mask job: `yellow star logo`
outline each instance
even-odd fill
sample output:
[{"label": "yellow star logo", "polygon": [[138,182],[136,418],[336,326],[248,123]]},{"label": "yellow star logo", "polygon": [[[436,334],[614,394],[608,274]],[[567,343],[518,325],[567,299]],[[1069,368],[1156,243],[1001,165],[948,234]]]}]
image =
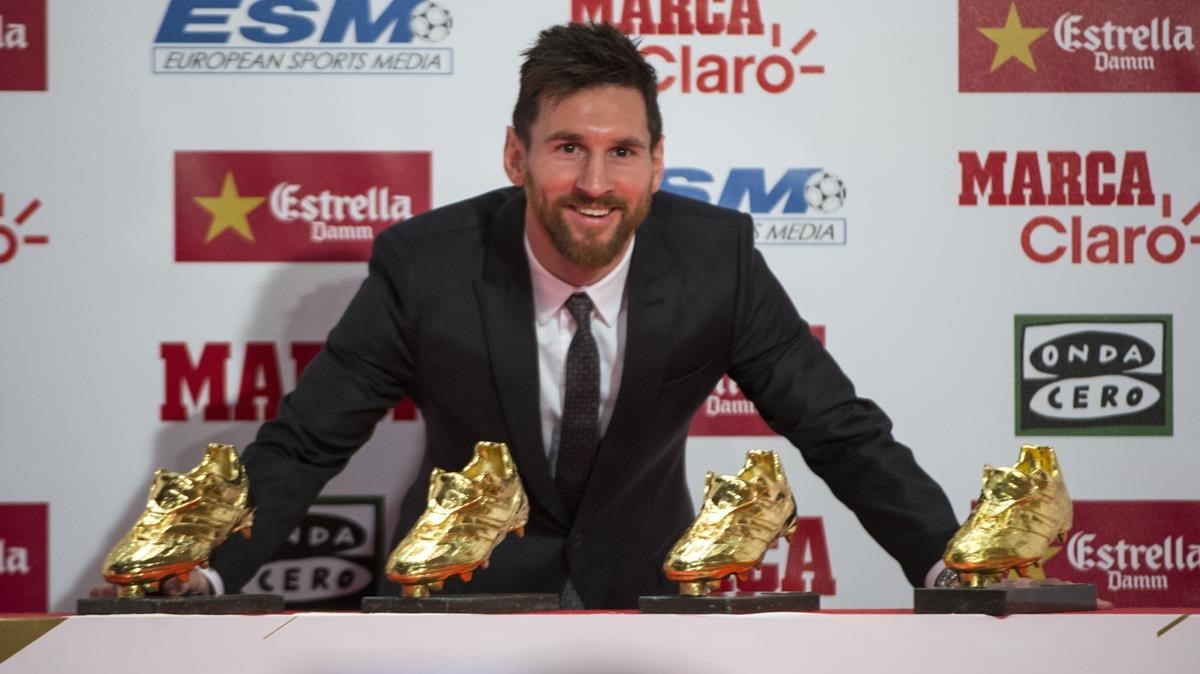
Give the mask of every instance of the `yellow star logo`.
[{"label": "yellow star logo", "polygon": [[1036,73],[1037,69],[1029,46],[1047,31],[1047,28],[1023,27],[1014,2],[1010,7],[1005,25],[1001,28],[978,28],[980,32],[997,46],[991,68],[991,73],[995,71],[1010,59],[1015,58]]},{"label": "yellow star logo", "polygon": [[225,174],[220,196],[194,197],[195,201],[213,215],[205,240],[207,244],[227,229],[231,229],[247,241],[254,242],[254,237],[246,216],[264,201],[265,197],[246,197],[239,195],[232,171]]}]

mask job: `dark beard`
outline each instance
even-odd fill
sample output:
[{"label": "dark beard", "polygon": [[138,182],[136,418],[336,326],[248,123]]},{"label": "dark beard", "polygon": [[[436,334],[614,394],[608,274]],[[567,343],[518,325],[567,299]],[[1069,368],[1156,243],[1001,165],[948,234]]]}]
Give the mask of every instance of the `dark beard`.
[{"label": "dark beard", "polygon": [[[551,204],[547,204],[538,197],[535,182],[529,178],[527,194],[537,219],[548,235],[556,251],[573,264],[586,269],[596,269],[604,267],[616,259],[648,214],[650,206],[649,192],[646,198],[631,209],[627,201],[611,196],[593,200],[574,195],[567,195],[558,198]],[[563,215],[564,210],[570,207],[581,208],[593,207],[600,208],[617,208],[621,210],[621,220],[608,241],[576,241]]]}]

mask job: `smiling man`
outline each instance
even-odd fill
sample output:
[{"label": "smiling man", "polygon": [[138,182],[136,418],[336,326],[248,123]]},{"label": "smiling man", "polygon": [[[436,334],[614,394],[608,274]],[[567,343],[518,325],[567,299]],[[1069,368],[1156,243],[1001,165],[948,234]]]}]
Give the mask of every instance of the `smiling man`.
[{"label": "smiling man", "polygon": [[579,90],[558,100],[543,93],[545,109],[525,129],[508,128],[504,156],[506,174],[514,184],[525,188],[528,203],[525,220],[527,237],[534,255],[553,275],[576,286],[587,286],[612,270],[650,209],[651,195],[659,189],[663,173],[662,134],[651,131],[642,92],[627,86],[605,85]]},{"label": "smiling man", "polygon": [[[629,38],[609,26],[571,24],[543,30],[521,68],[521,86],[502,156],[512,186],[431,211],[382,232],[376,240],[367,278],[313,363],[243,455],[256,508],[253,538],[232,539],[213,553],[211,578],[233,590],[242,586],[303,517],[310,503],[372,433],[374,425],[404,395],[417,402],[427,429],[423,466],[402,504],[397,541],[424,512],[431,468],[457,469],[470,461],[477,440],[506,442],[529,497],[526,536],[506,539],[468,585],[451,578],[444,592],[553,592],[574,608],[630,608],[640,595],[675,593],[661,571],[665,554],[694,517],[685,477],[684,452],[690,420],[722,376],[729,373],[773,429],[797,446],[808,463],[917,586],[923,583],[958,525],[944,493],[892,437],[887,415],[856,391],[804,322],[754,246],[750,216],[658,191],[663,175],[663,139],[654,72]],[[185,589],[209,591],[206,577],[193,573]]]}]

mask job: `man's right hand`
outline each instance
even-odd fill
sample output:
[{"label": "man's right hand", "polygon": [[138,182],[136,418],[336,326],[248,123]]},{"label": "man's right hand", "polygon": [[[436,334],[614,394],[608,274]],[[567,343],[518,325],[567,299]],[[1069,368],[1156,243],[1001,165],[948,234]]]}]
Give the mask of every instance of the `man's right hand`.
[{"label": "man's right hand", "polygon": [[[178,576],[173,576],[163,581],[160,586],[160,591],[153,596],[213,595],[212,588],[207,578],[201,573],[189,573],[186,581],[181,581]],[[89,597],[117,597],[118,586],[114,584],[105,584],[91,588],[89,592]]]}]

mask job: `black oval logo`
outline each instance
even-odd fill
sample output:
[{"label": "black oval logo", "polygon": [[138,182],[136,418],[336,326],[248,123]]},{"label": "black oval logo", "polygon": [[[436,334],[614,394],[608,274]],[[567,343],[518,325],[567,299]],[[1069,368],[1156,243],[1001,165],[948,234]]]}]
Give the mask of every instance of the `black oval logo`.
[{"label": "black oval logo", "polygon": [[327,514],[309,513],[298,527],[294,529],[276,555],[276,558],[286,558],[290,559],[320,555],[334,555],[339,552],[361,546],[366,540],[366,532],[358,523],[345,518]]},{"label": "black oval logo", "polygon": [[1082,377],[1106,374],[1116,374],[1144,366],[1155,359],[1155,351],[1151,344],[1142,339],[1124,333],[1097,331],[1082,331],[1061,336],[1037,346],[1031,353],[1031,363],[1040,371],[1065,377]]}]

